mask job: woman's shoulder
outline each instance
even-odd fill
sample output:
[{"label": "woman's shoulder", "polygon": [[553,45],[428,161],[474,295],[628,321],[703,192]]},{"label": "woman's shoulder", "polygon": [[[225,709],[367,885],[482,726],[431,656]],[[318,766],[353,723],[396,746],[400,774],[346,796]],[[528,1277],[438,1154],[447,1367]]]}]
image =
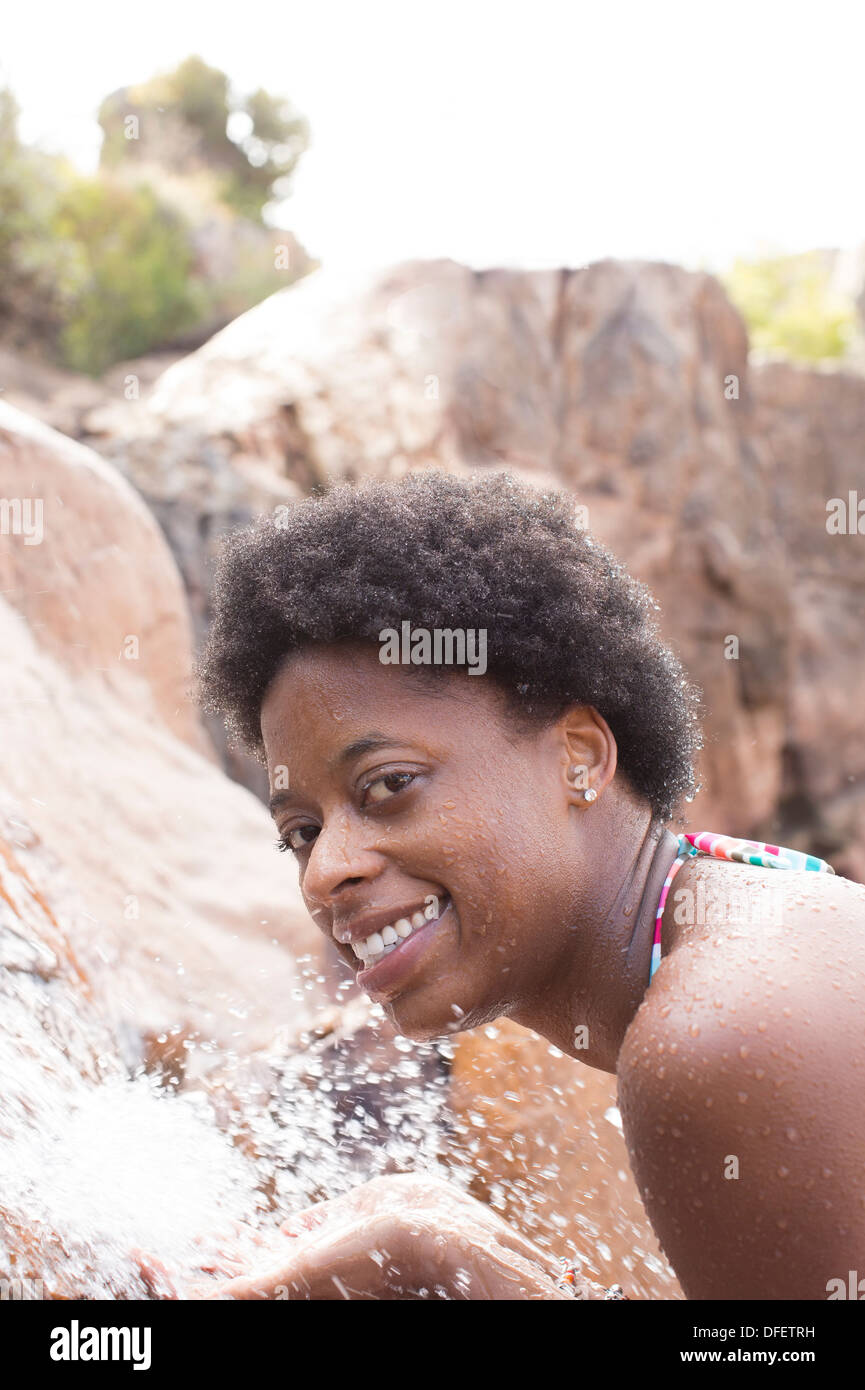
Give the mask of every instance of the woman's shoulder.
[{"label": "woman's shoulder", "polygon": [[[792,950],[798,951],[805,942],[849,940],[851,947],[865,956],[865,886],[830,873],[799,869],[767,868],[701,856],[685,862],[672,885],[664,915],[664,935],[672,942],[664,958],[684,969],[697,968],[708,958],[700,946],[735,957],[765,950],[771,955],[792,961]],[[682,954],[683,946],[693,955]]]},{"label": "woman's shoulder", "polygon": [[664,956],[625,1035],[616,1064],[620,1088],[691,1087],[697,1075],[720,1098],[755,1093],[754,1078],[773,1088],[811,1086],[840,1095],[852,1087],[861,1096],[865,1065],[865,886],[830,874],[759,868],[715,861],[695,861],[681,869],[681,895],[671,908],[678,915],[669,952]]},{"label": "woman's shoulder", "polygon": [[658,1027],[658,1018],[677,1019],[710,1010],[711,1016],[748,1018],[753,1010],[762,1015],[770,1003],[782,1008],[781,1019],[791,1018],[784,1008],[813,1013],[816,1004],[828,1007],[833,996],[844,996],[865,1007],[865,886],[835,875],[804,870],[778,870],[700,857],[685,863],[673,884],[664,913],[664,936],[671,941],[624,1041]]},{"label": "woman's shoulder", "polygon": [[826,1284],[865,1236],[865,1210],[854,1199],[865,1146],[865,1028],[865,887],[822,873],[758,868],[714,861],[683,866],[679,918],[668,955],[664,957],[627,1032],[618,1059],[619,1106],[632,1163],[648,1211],[689,1297],[825,1297]]}]

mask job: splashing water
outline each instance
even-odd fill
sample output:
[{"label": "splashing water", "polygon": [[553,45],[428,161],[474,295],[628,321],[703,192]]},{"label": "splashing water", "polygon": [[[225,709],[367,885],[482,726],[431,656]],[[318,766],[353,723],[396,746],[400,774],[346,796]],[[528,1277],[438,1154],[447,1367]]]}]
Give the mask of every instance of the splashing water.
[{"label": "splashing water", "polygon": [[427,1170],[469,1189],[544,1248],[581,1256],[587,1273],[598,1278],[632,1271],[651,1290],[669,1290],[671,1276],[652,1251],[637,1209],[623,1204],[628,1179],[607,1156],[624,1153],[606,1079],[582,1079],[562,1052],[492,1025],[466,1045],[450,1039],[419,1045],[380,1028],[375,1012],[345,1021],[351,1005],[313,1034],[276,1036],[268,1050],[242,1055],[205,1038],[183,1039],[184,1062],[149,1075],[112,1018],[124,1018],[122,972],[94,981],[78,963],[68,943],[80,939],[73,927],[60,927],[18,863],[8,876],[0,853],[0,1233],[0,1299],[10,1280],[40,1291],[12,1296],[107,1299],[191,1297],[236,1274],[269,1268],[286,1245],[280,1223],[316,1201],[337,1197],[370,1178],[391,1172]]},{"label": "splashing water", "polygon": [[[119,1060],[114,1040],[69,982],[58,977],[56,956],[34,945],[24,958],[17,938],[18,957],[12,969],[8,948],[0,966],[4,1026],[0,1042],[0,1280],[30,1281],[44,1297],[127,1298],[186,1296],[214,1281],[256,1268],[280,1247],[279,1223],[314,1201],[337,1195],[381,1172],[435,1165],[442,1087],[422,1081],[423,1068],[438,1064],[434,1049],[414,1049],[385,1070],[325,1043],[296,1054],[217,1058],[221,1074],[197,1089],[172,1091],[139,1068],[132,1076]],[[31,973],[36,950],[44,973]]]}]

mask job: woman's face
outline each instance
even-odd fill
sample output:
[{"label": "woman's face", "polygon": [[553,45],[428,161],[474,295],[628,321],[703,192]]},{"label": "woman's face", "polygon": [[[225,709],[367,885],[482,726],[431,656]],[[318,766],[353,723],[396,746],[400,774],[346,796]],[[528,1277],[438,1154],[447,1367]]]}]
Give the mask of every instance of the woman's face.
[{"label": "woman's face", "polygon": [[288,659],[267,690],[261,714],[275,825],[297,860],[304,900],[320,929],[333,939],[363,988],[385,1008],[402,1034],[423,1040],[489,1021],[537,990],[566,947],[580,908],[574,864],[574,838],[563,774],[568,759],[554,726],[529,735],[516,732],[505,716],[499,690],[486,676],[443,673],[432,692],[410,668],[381,664],[374,646],[344,644],[310,648]]}]

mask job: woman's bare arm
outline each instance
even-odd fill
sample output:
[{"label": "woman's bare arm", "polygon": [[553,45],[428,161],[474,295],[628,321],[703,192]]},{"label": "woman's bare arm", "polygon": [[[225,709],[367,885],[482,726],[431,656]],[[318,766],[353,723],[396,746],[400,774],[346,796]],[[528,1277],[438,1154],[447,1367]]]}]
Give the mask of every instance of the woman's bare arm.
[{"label": "woman's bare arm", "polygon": [[[464,1300],[567,1300],[574,1295],[558,1285],[559,1262],[507,1225],[495,1212],[449,1183],[420,1174],[376,1178],[339,1198],[317,1204],[284,1225],[285,1247],[262,1258],[260,1269],[224,1283],[203,1296],[242,1299],[361,1299],[444,1298]],[[577,1294],[587,1299],[604,1297],[602,1287],[579,1280]]]},{"label": "woman's bare arm", "polygon": [[[754,949],[753,942],[725,951],[723,966],[713,942],[697,943],[681,965],[672,960],[631,1026],[619,1059],[619,1104],[632,1165],[650,1219],[688,1299],[826,1299],[828,1281],[861,1267],[865,1248],[865,1199],[861,1180],[865,1155],[865,1032],[862,1025],[862,972],[849,959],[836,971],[818,970],[812,951]],[[836,948],[843,955],[845,934],[839,931]]]}]

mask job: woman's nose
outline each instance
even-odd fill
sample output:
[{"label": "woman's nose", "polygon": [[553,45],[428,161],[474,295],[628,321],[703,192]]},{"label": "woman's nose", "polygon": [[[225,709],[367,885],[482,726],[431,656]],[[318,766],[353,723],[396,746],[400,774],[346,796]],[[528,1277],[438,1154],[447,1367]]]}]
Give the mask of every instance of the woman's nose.
[{"label": "woman's nose", "polygon": [[322,826],[312,846],[303,875],[302,887],[305,896],[326,904],[348,888],[375,878],[381,872],[382,860],[380,853],[369,845],[369,830],[347,813],[329,818]]}]

